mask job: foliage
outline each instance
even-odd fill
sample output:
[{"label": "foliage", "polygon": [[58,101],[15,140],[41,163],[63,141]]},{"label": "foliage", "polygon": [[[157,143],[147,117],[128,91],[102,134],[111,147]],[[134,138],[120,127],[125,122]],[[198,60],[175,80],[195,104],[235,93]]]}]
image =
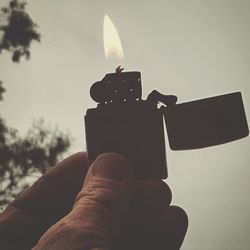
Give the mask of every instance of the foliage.
[{"label": "foliage", "polygon": [[70,140],[69,136],[55,129],[51,129],[45,125],[43,120],[36,121],[29,130],[26,136],[21,137],[16,129],[11,128],[6,125],[6,123],[2,117],[0,117],[0,182],[2,186],[0,190],[0,206],[7,204],[22,191],[29,186],[27,181],[27,177],[39,177],[40,175],[45,173],[49,166],[54,166],[60,157],[70,146]]},{"label": "foliage", "polygon": [[33,21],[31,18],[25,11],[26,2],[21,2],[17,0],[10,1],[10,2],[8,7],[4,7],[1,9],[0,16],[1,20],[0,29],[2,36],[0,43],[0,52],[4,50],[12,52],[12,60],[15,62],[19,62],[21,57],[25,56],[28,60],[30,56],[30,45],[33,40],[40,41],[40,34],[36,30],[37,25]]},{"label": "foliage", "polygon": [[3,93],[5,92],[5,88],[1,85],[3,85],[2,81],[0,81],[0,101],[3,100]]},{"label": "foliage", "polygon": [[[62,155],[70,146],[70,136],[61,132],[56,128],[52,129],[44,124],[43,120],[36,121],[29,130],[26,136],[20,136],[18,130],[9,127],[6,123],[5,119],[0,114],[0,209],[4,207],[23,190],[28,187],[31,182],[31,177],[36,178],[40,176],[51,166],[55,165]],[[0,32],[2,32],[2,39],[0,39],[0,53],[3,49],[12,53],[12,58],[13,62],[19,62],[21,57],[25,55],[28,60],[30,55],[30,45],[33,40],[40,41],[40,36],[35,29],[37,27],[25,11],[26,3],[15,0],[10,2],[8,7],[1,9],[0,16]],[[0,101],[2,101],[5,90],[0,80]]]}]

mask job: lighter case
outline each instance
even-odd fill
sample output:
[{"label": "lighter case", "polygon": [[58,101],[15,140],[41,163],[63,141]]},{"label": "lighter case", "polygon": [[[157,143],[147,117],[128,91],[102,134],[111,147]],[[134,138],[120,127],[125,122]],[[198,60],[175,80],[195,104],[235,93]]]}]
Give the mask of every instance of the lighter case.
[{"label": "lighter case", "polygon": [[[182,150],[195,149],[218,145],[240,139],[248,136],[249,132],[241,93],[237,92],[193,101],[185,103],[176,104],[178,98],[173,95],[164,95],[155,90],[150,93],[145,101],[141,99],[142,90],[140,72],[123,72],[118,68],[117,72],[108,74],[100,81],[93,84],[90,90],[90,95],[98,104],[96,108],[88,109],[85,118],[85,127],[88,157],[90,165],[100,153],[115,152],[120,153],[130,160],[137,180],[160,179],[167,178],[167,167],[163,121],[164,116],[171,150]],[[158,108],[159,103],[165,105]]]},{"label": "lighter case", "polygon": [[85,117],[85,123],[87,146],[88,156],[90,163],[93,162],[98,155],[105,152],[115,152],[120,153],[129,159],[133,167],[135,176],[137,180],[152,179],[163,179],[167,177],[167,172],[165,144],[162,111],[159,109],[153,107],[145,102],[137,102],[132,105],[123,103],[115,107],[112,105],[101,108],[89,109]]}]

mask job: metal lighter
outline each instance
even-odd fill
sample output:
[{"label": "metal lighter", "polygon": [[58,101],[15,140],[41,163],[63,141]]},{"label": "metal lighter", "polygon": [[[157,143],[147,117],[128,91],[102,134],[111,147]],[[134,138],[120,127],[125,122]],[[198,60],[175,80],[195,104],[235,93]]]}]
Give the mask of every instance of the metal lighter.
[{"label": "metal lighter", "polygon": [[[140,72],[122,72],[122,68],[118,67],[115,73],[106,74],[102,80],[93,84],[90,90],[90,94],[93,100],[98,103],[97,108],[88,109],[85,118],[86,141],[89,163],[90,165],[99,154],[106,152],[117,152],[122,154],[130,160],[133,166],[136,179],[140,180],[151,179],[162,179],[167,178],[167,166],[164,134],[163,117],[164,117],[167,130],[170,147],[173,150],[182,150],[200,148],[221,144],[245,137],[249,134],[241,93],[237,92],[219,96],[203,99],[185,103],[177,104],[177,97],[173,95],[164,95],[155,90],[150,93],[146,100],[142,100],[141,76]],[[158,109],[159,103],[163,105]]]}]

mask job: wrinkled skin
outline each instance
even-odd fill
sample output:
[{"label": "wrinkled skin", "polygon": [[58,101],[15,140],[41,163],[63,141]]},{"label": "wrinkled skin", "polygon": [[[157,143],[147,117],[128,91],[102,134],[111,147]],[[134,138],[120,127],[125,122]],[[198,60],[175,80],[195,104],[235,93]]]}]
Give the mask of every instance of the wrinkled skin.
[{"label": "wrinkled skin", "polygon": [[99,156],[88,170],[87,163],[87,155],[83,153],[77,153],[67,158],[49,171],[37,181],[34,185],[15,200],[0,216],[0,245],[7,250],[14,250],[31,249],[38,250],[42,249],[51,250],[61,249],[70,250],[99,249],[137,249],[171,250],[180,249],[187,230],[188,222],[186,213],[180,208],[170,205],[172,195],[168,186],[161,180],[151,180],[140,182],[134,180],[133,171],[129,163],[123,156],[113,153],[107,153]]}]

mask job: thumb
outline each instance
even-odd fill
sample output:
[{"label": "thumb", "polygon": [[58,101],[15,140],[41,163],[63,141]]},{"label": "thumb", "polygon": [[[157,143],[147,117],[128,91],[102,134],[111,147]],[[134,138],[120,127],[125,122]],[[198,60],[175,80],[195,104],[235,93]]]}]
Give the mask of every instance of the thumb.
[{"label": "thumb", "polygon": [[129,163],[124,157],[119,154],[113,153],[106,153],[99,156],[93,163],[89,169],[84,184],[75,201],[74,207],[71,212],[48,230],[40,240],[34,249],[103,249],[108,249],[116,236],[119,232],[127,216],[130,198],[131,197],[134,184],[132,169]]}]

